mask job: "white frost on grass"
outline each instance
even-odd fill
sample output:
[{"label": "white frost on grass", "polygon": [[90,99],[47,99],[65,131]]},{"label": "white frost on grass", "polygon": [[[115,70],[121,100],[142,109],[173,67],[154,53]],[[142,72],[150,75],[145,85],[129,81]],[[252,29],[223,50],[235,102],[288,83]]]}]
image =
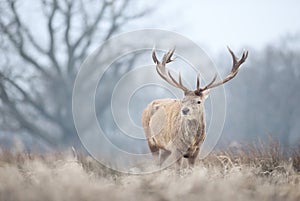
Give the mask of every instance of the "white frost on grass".
[{"label": "white frost on grass", "polygon": [[23,156],[13,156],[11,161],[1,159],[3,152],[0,158],[0,200],[20,200],[25,201],[29,200],[33,201],[48,200],[121,200],[139,200],[143,201],[158,200],[231,200],[239,201],[256,200],[300,200],[300,175],[296,172],[287,164],[283,164],[281,168],[273,170],[271,174],[262,174],[259,168],[248,165],[230,166],[199,164],[193,169],[184,169],[177,173],[172,169],[168,169],[148,175],[123,175],[115,173],[111,173],[89,158],[85,158],[84,162],[75,160],[67,156],[62,156],[59,158],[52,156],[44,156],[44,158],[34,157],[30,159]]}]

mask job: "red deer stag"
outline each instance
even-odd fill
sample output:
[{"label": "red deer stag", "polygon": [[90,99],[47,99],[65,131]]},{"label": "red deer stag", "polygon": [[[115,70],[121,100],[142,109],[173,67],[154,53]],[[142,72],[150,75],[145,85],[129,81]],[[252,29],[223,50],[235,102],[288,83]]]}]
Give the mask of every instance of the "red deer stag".
[{"label": "red deer stag", "polygon": [[156,70],[160,77],[173,86],[181,89],[184,93],[183,99],[161,99],[152,101],[144,110],[142,116],[142,123],[147,139],[149,147],[153,155],[159,156],[160,165],[172,154],[180,165],[182,157],[187,158],[190,166],[194,165],[199,149],[205,138],[206,134],[206,126],[204,106],[204,102],[208,95],[210,89],[221,85],[227,82],[236,76],[242,63],[244,63],[248,55],[248,51],[244,51],[241,60],[237,58],[231,49],[228,48],[233,60],[233,65],[230,73],[222,80],[216,83],[217,74],[213,77],[212,81],[203,87],[200,87],[200,77],[198,73],[196,85],[198,87],[194,90],[190,90],[182,84],[180,72],[178,82],[166,68],[166,64],[173,61],[172,56],[175,50],[173,49],[166,53],[163,57],[162,61],[159,61],[156,56],[155,50],[153,50],[152,55],[153,60],[156,65]]}]

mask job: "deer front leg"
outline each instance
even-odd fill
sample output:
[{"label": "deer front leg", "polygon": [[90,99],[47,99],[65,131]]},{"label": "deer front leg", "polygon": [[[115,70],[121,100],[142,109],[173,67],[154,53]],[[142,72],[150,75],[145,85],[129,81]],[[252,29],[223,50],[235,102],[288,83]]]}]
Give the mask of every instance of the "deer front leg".
[{"label": "deer front leg", "polygon": [[188,159],[189,167],[193,167],[195,163],[195,161],[199,153],[199,147],[196,147],[195,151],[194,152]]},{"label": "deer front leg", "polygon": [[179,156],[176,162],[175,167],[175,169],[178,173],[180,171],[182,162],[182,158],[183,157]]},{"label": "deer front leg", "polygon": [[171,151],[170,151],[166,149],[160,149],[160,163],[159,161],[160,165],[161,167],[162,165],[171,154]]}]

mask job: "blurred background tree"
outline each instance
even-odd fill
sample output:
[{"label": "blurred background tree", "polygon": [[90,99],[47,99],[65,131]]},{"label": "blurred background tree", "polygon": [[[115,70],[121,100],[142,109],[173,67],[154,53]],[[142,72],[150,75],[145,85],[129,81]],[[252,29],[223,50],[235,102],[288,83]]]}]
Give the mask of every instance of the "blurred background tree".
[{"label": "blurred background tree", "polygon": [[[73,84],[81,63],[90,52],[100,44],[121,30],[126,24],[147,14],[149,10],[141,10],[133,12],[135,6],[131,0],[116,1],[72,0],[43,0],[31,2],[9,0],[0,2],[0,33],[1,37],[0,90],[0,130],[8,134],[12,133],[27,134],[53,147],[58,147],[62,145],[69,145],[78,146],[79,142],[73,122],[71,104]],[[115,72],[110,73],[116,76],[119,68],[115,68]],[[31,10],[34,14],[27,12]]]},{"label": "blurred background tree", "polygon": [[[235,82],[228,84],[229,92],[228,112],[228,116],[225,129],[227,139],[248,139],[263,138],[269,135],[279,140],[283,146],[288,146],[299,142],[300,118],[300,110],[298,106],[300,98],[300,92],[299,88],[300,84],[300,34],[296,34],[292,36],[287,35],[276,43],[267,46],[260,51],[250,50],[251,53],[250,58],[243,72],[237,77]],[[238,87],[233,87],[234,84]]]}]

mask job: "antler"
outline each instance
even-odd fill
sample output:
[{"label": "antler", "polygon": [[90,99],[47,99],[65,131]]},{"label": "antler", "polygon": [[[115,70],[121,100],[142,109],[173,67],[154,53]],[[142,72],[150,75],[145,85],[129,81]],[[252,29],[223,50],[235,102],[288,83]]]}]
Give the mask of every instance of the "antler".
[{"label": "antler", "polygon": [[166,64],[171,62],[175,60],[171,58],[175,50],[175,48],[174,48],[170,50],[165,54],[164,55],[162,61],[159,61],[156,56],[155,49],[153,49],[152,54],[152,58],[154,62],[156,65],[156,70],[159,75],[167,82],[173,86],[179,88],[185,92],[191,91],[182,84],[182,83],[180,71],[179,74],[179,81],[176,81],[171,74],[170,71],[166,70]]},{"label": "antler", "polygon": [[217,73],[209,84],[202,88],[201,89],[198,83],[199,83],[199,76],[198,74],[197,81],[197,88],[195,91],[195,93],[199,93],[205,90],[213,88],[221,85],[225,83],[234,78],[237,74],[239,70],[239,67],[244,63],[248,56],[248,51],[243,51],[243,53],[241,59],[238,59],[233,52],[229,47],[227,47],[232,57],[233,61],[233,65],[231,71],[222,81],[215,83],[216,77],[217,79]]},{"label": "antler", "polygon": [[233,65],[230,73],[222,80],[216,83],[215,82],[217,77],[217,73],[213,78],[212,81],[202,88],[200,86],[200,74],[197,75],[197,80],[196,84],[197,86],[196,90],[192,91],[190,90],[182,84],[181,75],[179,71],[179,77],[178,81],[175,80],[171,74],[166,68],[166,64],[171,62],[175,60],[171,58],[174,53],[175,49],[176,48],[174,48],[170,50],[165,54],[164,55],[162,61],[159,61],[156,56],[155,49],[153,49],[152,54],[152,58],[154,62],[156,65],[156,70],[159,75],[167,82],[173,86],[182,89],[184,92],[186,94],[190,92],[194,93],[195,95],[199,95],[204,91],[221,85],[227,82],[235,77],[239,70],[240,66],[244,63],[248,56],[248,51],[243,51],[243,53],[241,59],[238,59],[233,52],[229,47],[227,47],[232,57],[233,61]]}]

